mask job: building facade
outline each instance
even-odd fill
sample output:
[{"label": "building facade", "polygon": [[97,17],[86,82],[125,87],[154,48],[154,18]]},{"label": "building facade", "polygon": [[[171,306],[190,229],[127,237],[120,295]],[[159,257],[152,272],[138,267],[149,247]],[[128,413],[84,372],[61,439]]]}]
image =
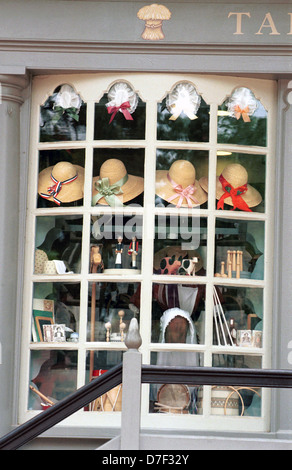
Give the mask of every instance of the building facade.
[{"label": "building facade", "polygon": [[[130,1],[13,1],[0,1],[1,147],[2,193],[1,282],[0,336],[1,348],[1,435],[20,424],[120,362],[125,348],[123,340],[131,318],[137,318],[142,338],[141,351],[144,363],[181,366],[232,367],[259,369],[290,369],[292,365],[290,236],[291,162],[292,86],[291,67],[292,9],[288,2],[171,2],[161,5]],[[142,387],[141,429],[192,436],[209,435],[290,440],[292,427],[289,390],[229,389],[206,387],[165,387],[161,384]],[[47,433],[40,445],[55,448],[59,446],[94,448],[119,433],[122,390],[118,388]]]}]

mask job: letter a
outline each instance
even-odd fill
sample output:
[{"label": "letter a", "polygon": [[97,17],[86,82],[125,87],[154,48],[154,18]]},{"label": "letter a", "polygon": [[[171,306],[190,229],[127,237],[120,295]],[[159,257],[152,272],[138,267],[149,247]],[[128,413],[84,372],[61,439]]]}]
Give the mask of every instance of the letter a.
[{"label": "letter a", "polygon": [[[275,26],[271,13],[267,13],[261,26],[258,32],[254,34],[258,35],[262,35],[263,34],[261,31],[264,27],[267,28],[271,28],[271,32],[268,34],[273,35],[280,35]],[[266,21],[268,22],[266,25]]]}]

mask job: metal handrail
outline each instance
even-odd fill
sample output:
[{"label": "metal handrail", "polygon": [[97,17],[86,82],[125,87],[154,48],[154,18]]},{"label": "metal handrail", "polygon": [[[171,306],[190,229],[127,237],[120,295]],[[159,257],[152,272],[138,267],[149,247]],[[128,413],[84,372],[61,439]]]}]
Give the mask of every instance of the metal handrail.
[{"label": "metal handrail", "polygon": [[[192,367],[181,367],[179,368],[166,366],[142,365],[141,384],[173,383],[191,385],[195,386],[204,385],[215,385],[257,387],[280,388],[292,388],[292,371],[286,370],[251,369]],[[0,439],[0,450],[16,450],[74,413],[118,385],[122,384],[122,373],[123,365],[121,363],[98,377],[90,383],[82,387],[72,394],[18,427]]]}]

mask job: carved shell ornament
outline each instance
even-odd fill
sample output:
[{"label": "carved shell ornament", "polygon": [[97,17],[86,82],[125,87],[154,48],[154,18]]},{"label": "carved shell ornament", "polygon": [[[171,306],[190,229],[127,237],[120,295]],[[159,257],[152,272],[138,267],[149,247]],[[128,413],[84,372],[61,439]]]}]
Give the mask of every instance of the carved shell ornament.
[{"label": "carved shell ornament", "polygon": [[227,107],[231,117],[235,117],[238,121],[241,117],[245,122],[250,122],[250,116],[252,116],[256,110],[258,106],[257,100],[249,88],[241,87],[235,90],[229,100]]},{"label": "carved shell ornament", "polygon": [[170,120],[176,120],[181,114],[185,114],[191,121],[197,118],[196,114],[200,106],[201,100],[200,96],[193,85],[186,83],[181,83],[176,85],[172,92],[168,95],[166,101],[166,105],[168,110],[171,114]]},{"label": "carved shell ornament", "polygon": [[171,17],[171,13],[168,8],[163,5],[151,4],[152,5],[145,6],[138,11],[137,16],[140,19],[145,21],[145,28],[141,37],[146,40],[160,40],[165,38],[164,34],[162,30],[162,26],[163,20],[169,20]]},{"label": "carved shell ornament", "polygon": [[121,112],[127,120],[133,120],[132,115],[136,110],[138,103],[138,96],[127,83],[123,82],[118,82],[111,87],[108,93],[108,99],[109,101],[106,105],[108,113],[111,114],[110,124],[117,113],[117,112]]}]

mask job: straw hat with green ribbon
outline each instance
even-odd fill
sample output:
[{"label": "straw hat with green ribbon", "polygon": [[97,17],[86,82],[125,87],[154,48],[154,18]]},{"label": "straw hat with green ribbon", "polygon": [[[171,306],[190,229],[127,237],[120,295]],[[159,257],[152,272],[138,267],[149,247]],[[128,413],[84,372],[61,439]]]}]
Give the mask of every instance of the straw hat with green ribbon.
[{"label": "straw hat with green ribbon", "polygon": [[93,178],[92,201],[92,205],[101,204],[113,207],[122,207],[123,204],[135,198],[144,191],[144,179],[141,177],[128,174],[125,166],[123,162],[117,159],[107,159],[102,165],[100,169],[100,175]]}]

